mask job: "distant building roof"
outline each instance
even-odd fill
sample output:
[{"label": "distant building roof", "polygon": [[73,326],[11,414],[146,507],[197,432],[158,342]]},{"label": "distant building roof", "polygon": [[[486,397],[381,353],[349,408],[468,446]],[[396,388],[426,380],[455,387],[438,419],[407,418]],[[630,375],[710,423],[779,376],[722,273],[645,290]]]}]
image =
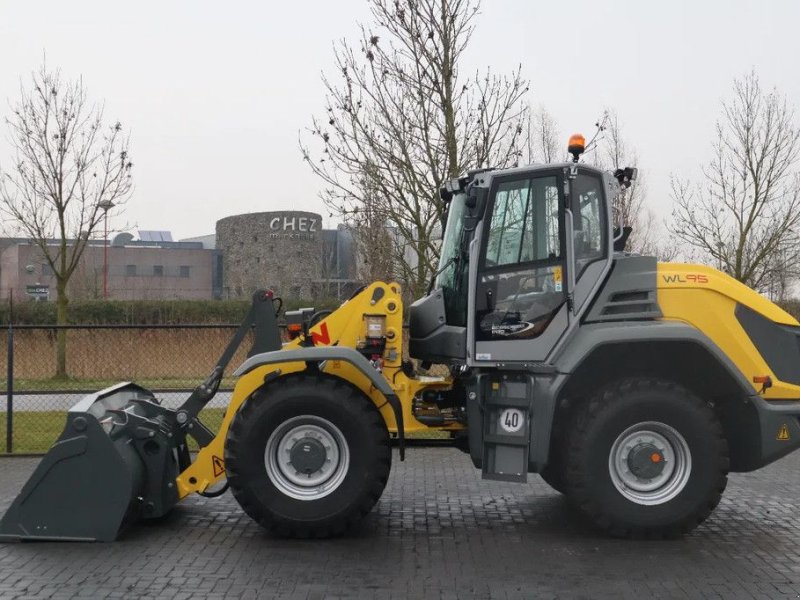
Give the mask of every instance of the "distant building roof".
[{"label": "distant building roof", "polygon": [[173,240],[172,235],[170,231],[149,230],[139,230],[139,240],[147,242],[172,242]]},{"label": "distant building roof", "polygon": [[[177,249],[209,249],[210,247],[205,245],[200,241],[172,241],[174,240],[160,241],[154,240],[150,241],[129,239],[124,235],[121,239],[118,234],[111,243],[111,247],[153,247]],[[17,244],[26,245],[34,245],[34,242],[29,238],[6,238],[0,237],[0,251]],[[87,245],[90,246],[101,246],[105,245],[104,239],[89,239]],[[61,241],[54,238],[46,241],[47,245],[57,245]],[[75,239],[68,239],[66,243],[70,244],[74,243]]]},{"label": "distant building roof", "polygon": [[180,242],[193,242],[202,244],[203,248],[212,250],[216,248],[216,233],[211,234],[191,237],[180,240]]}]

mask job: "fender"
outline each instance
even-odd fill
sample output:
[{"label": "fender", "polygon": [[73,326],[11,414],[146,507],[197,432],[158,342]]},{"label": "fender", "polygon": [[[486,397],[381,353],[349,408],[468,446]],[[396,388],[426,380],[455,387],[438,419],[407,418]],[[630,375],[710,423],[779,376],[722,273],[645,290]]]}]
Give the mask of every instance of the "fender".
[{"label": "fender", "polygon": [[743,398],[750,400],[758,396],[753,387],[727,356],[705,334],[690,325],[675,321],[658,320],[635,322],[612,322],[583,325],[575,330],[570,340],[562,346],[563,351],[555,357],[552,363],[556,370],[554,375],[540,374],[535,379],[536,396],[534,426],[531,430],[532,435],[529,458],[531,469],[541,470],[548,462],[556,409],[565,389],[572,380],[572,376],[586,359],[604,347],[610,348],[633,343],[659,344],[673,342],[681,342],[695,344],[709,353],[730,376]]},{"label": "fender", "polygon": [[[551,428],[557,426],[556,413],[561,398],[568,396],[571,382],[579,383],[579,371],[583,363],[599,353],[613,353],[615,348],[623,348],[629,344],[661,344],[675,342],[693,345],[705,352],[716,363],[717,374],[710,376],[708,386],[727,386],[722,392],[738,397],[718,404],[716,408],[730,445],[731,472],[747,472],[764,466],[800,447],[800,402],[796,401],[764,398],[738,368],[709,337],[693,326],[682,322],[664,320],[635,323],[611,323],[583,326],[555,362],[558,374],[554,376],[537,378],[537,408],[539,415],[531,445],[530,461],[532,468],[540,469],[549,460]],[[721,383],[719,377],[723,373],[729,377],[725,383]]]},{"label": "fender", "polygon": [[402,405],[397,395],[380,372],[376,370],[366,358],[353,348],[338,346],[319,346],[317,347],[306,347],[266,352],[254,355],[241,364],[232,375],[236,377],[240,377],[260,366],[272,364],[294,362],[319,363],[330,360],[338,360],[350,363],[369,379],[372,384],[383,394],[393,411],[397,423],[400,460],[404,460],[405,443]]},{"label": "fender", "polygon": [[563,345],[564,350],[553,361],[554,365],[560,373],[572,373],[597,348],[604,345],[643,342],[688,342],[696,344],[709,352],[738,384],[743,394],[750,396],[754,394],[753,386],[723,351],[707,336],[697,328],[682,322],[665,320],[587,324],[579,328],[569,342]]}]

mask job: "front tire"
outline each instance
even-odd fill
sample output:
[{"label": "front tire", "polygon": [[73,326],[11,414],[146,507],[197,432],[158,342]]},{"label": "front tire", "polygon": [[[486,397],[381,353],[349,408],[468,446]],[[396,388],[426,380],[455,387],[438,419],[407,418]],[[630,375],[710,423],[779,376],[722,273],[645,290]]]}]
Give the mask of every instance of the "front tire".
[{"label": "front tire", "polygon": [[328,537],[342,533],[369,512],[382,494],[390,472],[391,452],[388,431],[378,409],[360,390],[339,378],[302,373],[285,376],[259,390],[243,404],[231,424],[225,446],[226,470],[232,493],[246,513],[267,530],[284,537]]},{"label": "front tire", "polygon": [[690,391],[674,383],[645,379],[628,379],[606,388],[584,404],[577,406],[567,435],[564,481],[567,499],[601,528],[618,537],[671,538],[689,532],[706,519],[717,505],[726,486],[729,463],[728,448],[721,425],[710,407]]}]

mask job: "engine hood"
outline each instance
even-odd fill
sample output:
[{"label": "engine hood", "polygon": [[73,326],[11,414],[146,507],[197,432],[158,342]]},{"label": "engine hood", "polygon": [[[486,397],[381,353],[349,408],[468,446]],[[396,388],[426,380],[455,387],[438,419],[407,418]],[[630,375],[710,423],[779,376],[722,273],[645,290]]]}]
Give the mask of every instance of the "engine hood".
[{"label": "engine hood", "polygon": [[796,326],[800,325],[797,320],[784,310],[744,284],[724,273],[713,268],[701,265],[678,263],[659,263],[657,269],[657,290],[689,290],[693,289],[704,290],[724,296],[734,302],[745,306],[776,323],[791,326]]}]

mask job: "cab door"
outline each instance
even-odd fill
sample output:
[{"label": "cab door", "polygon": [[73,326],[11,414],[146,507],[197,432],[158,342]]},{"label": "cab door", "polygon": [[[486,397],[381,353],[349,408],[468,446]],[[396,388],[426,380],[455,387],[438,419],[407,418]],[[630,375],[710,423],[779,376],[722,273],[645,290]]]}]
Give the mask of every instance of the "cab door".
[{"label": "cab door", "polygon": [[[501,177],[493,181],[481,238],[475,290],[474,338],[476,362],[543,362],[574,321],[590,295],[589,291],[602,275],[603,268],[591,268],[597,262],[607,263],[607,238],[601,176],[579,175],[569,181],[566,189],[563,169],[551,170],[535,170]],[[574,305],[567,306],[567,269],[574,269],[575,289],[570,291]],[[572,211],[572,239],[567,241],[565,231],[565,208],[568,204]],[[572,254],[573,264],[568,264],[567,257]],[[574,245],[567,253],[567,242]],[[565,190],[573,190],[567,198]]]},{"label": "cab door", "polygon": [[561,174],[557,171],[541,172],[503,177],[493,182],[480,252],[475,303],[475,357],[477,361],[512,361],[519,360],[542,361],[569,323],[564,278],[566,259],[563,223]]}]

